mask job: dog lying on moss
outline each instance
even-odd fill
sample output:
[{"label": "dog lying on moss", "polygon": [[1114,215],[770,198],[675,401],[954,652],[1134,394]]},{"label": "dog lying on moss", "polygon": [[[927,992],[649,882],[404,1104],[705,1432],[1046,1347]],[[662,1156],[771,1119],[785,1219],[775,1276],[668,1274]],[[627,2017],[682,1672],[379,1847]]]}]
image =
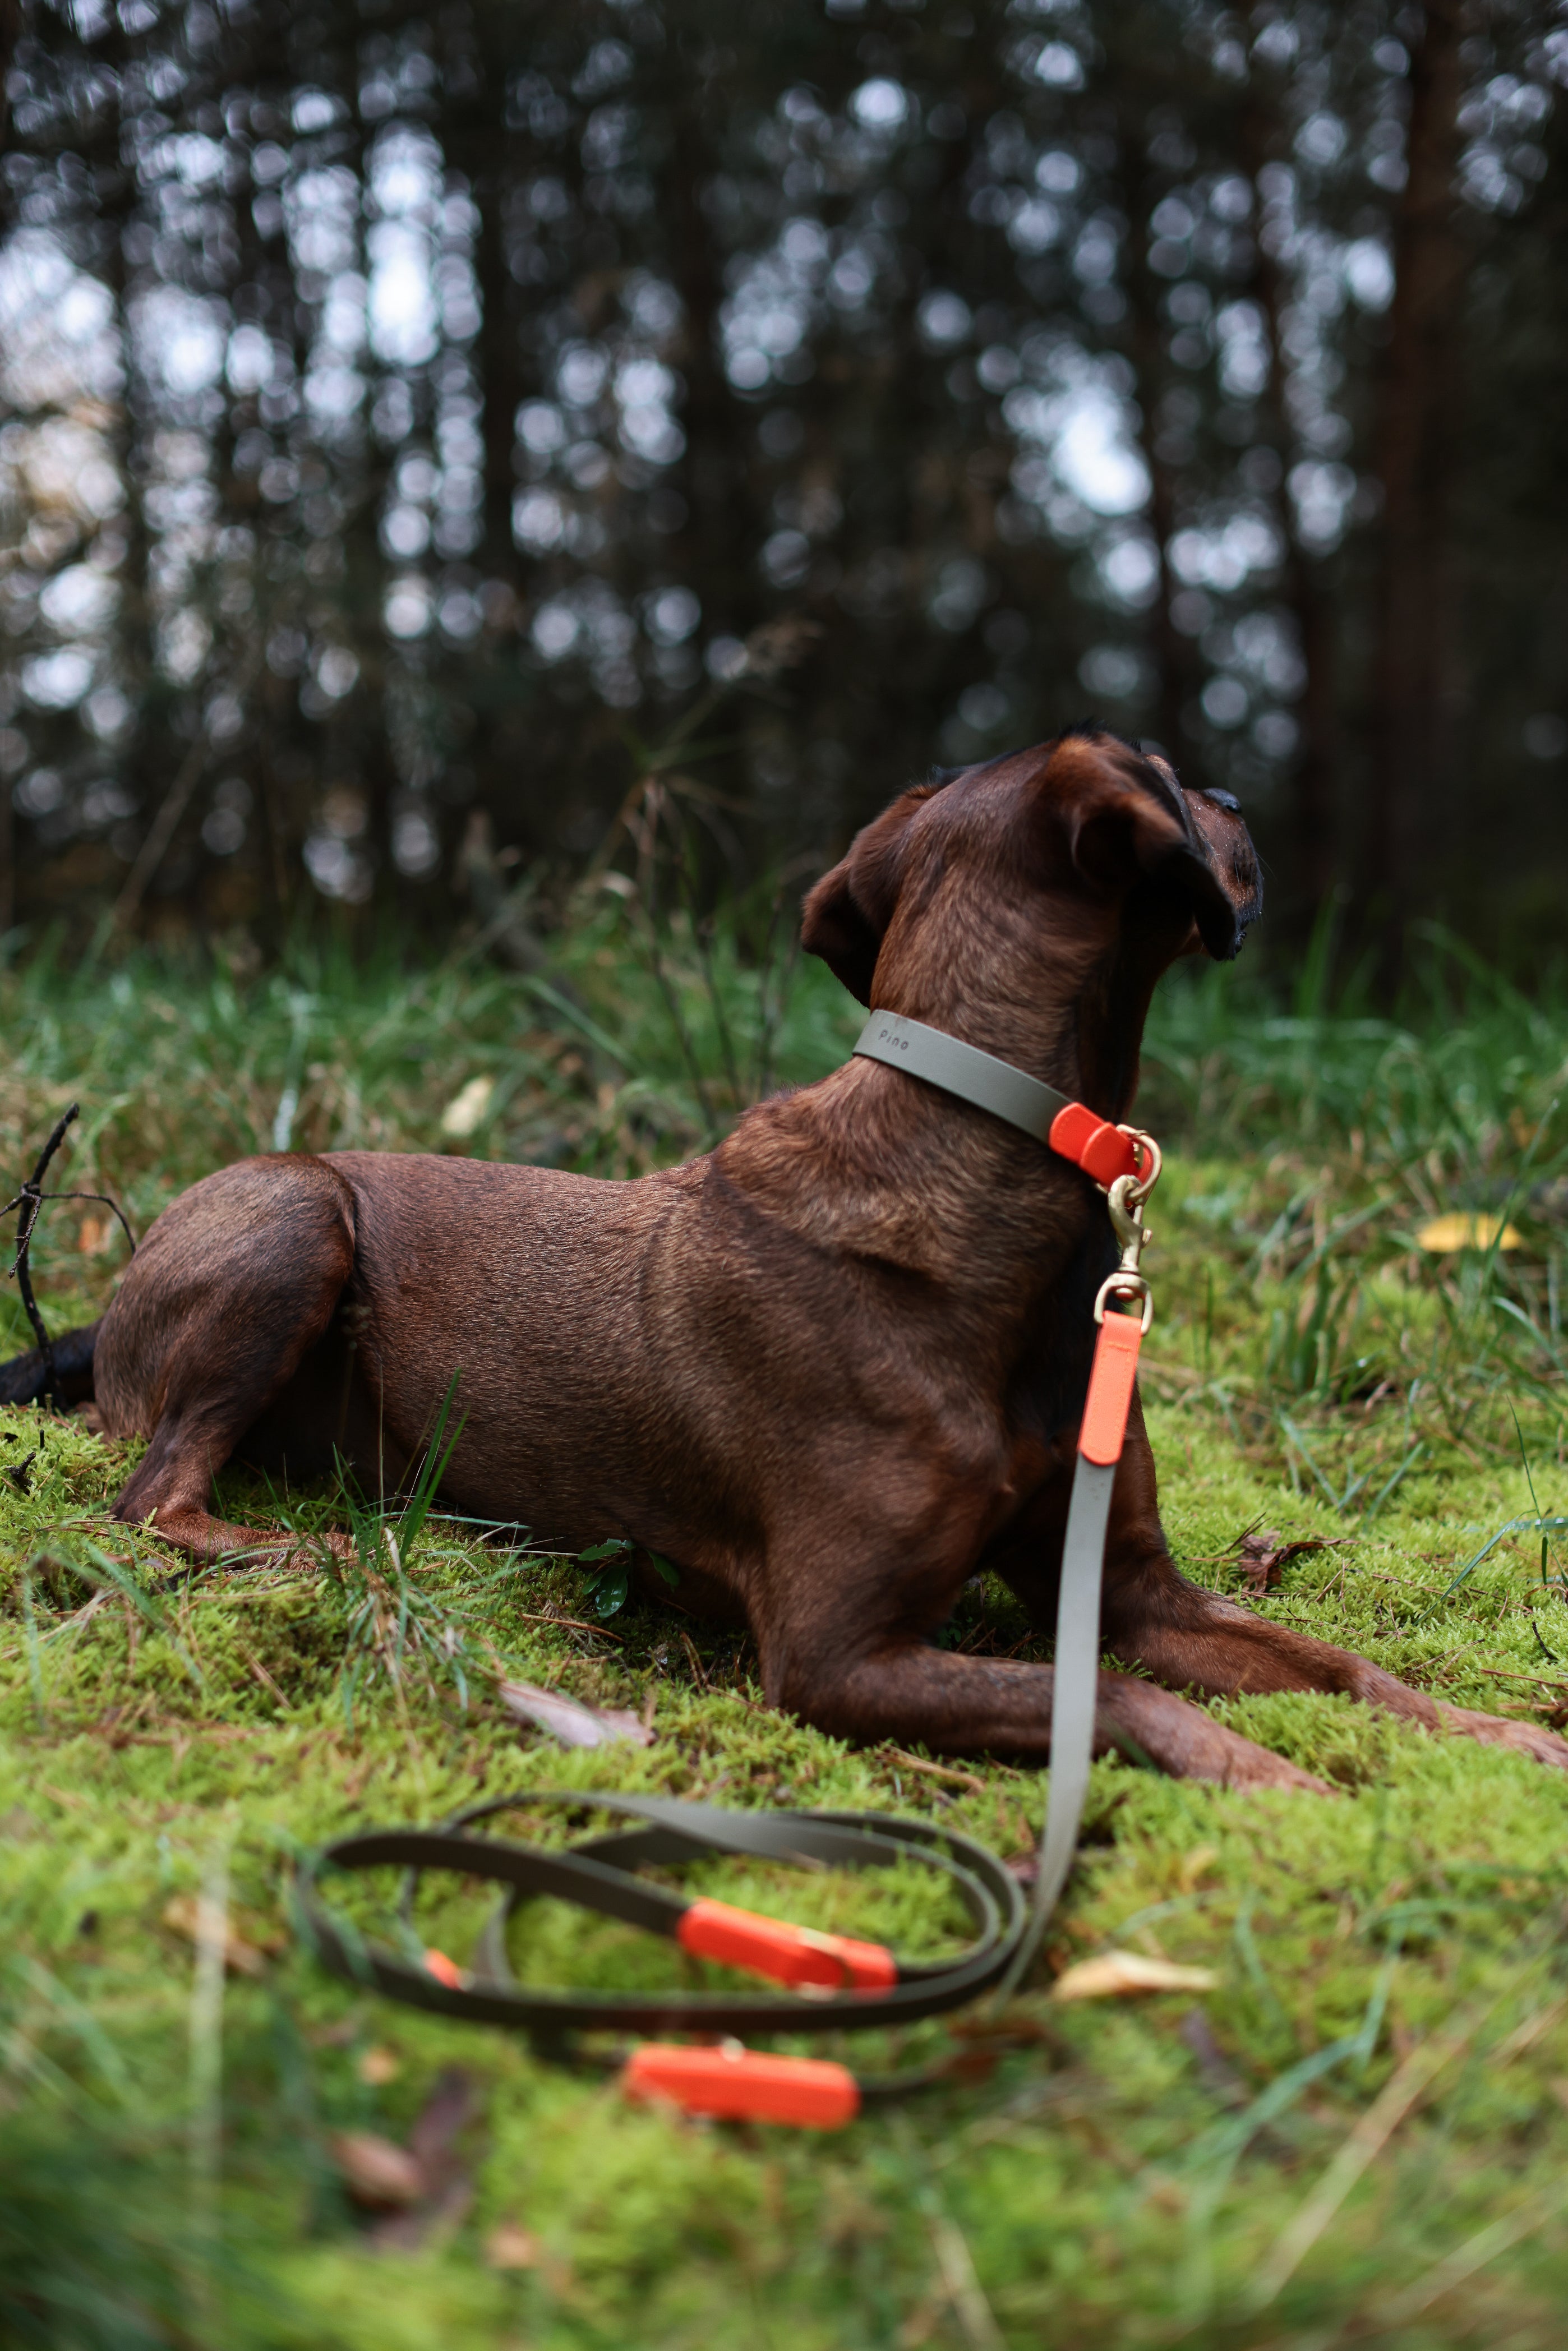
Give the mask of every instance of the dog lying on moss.
[{"label": "dog lying on moss", "polygon": [[[212,1477],[230,1458],[300,1479],[346,1462],[368,1490],[392,1491],[421,1452],[455,1374],[463,1421],[442,1489],[454,1507],[580,1548],[618,1536],[678,1564],[682,1605],[743,1614],[754,1632],[768,1698],[834,1735],[1045,1758],[1052,1713],[1051,1667],[945,1651],[931,1643],[968,1577],[995,1570],[1049,1629],[1092,1337],[1092,1300],[1116,1257],[1103,1196],[1078,1168],[998,1119],[898,1071],[856,1057],[819,1083],[763,1102],[709,1155],[628,1184],[457,1158],[354,1152],[251,1157],[193,1185],[152,1226],[100,1323],[57,1344],[68,1394],[94,1397],[107,1433],[151,1440],[115,1510],[196,1557],[277,1552],[288,1540],[212,1515]],[[1260,904],[1257,858],[1228,798],[1180,789],[1168,768],[1091,729],[902,794],[807,898],[802,939],[861,999],[957,1036],[1119,1122],[1129,1113],[1151,989],[1179,956],[1233,956]],[[1112,1500],[1103,1615],[1104,1647],[1133,1672],[1101,1673],[1096,1737],[1182,1774],[1237,1785],[1321,1785],[1176,1694],[1326,1690],[1568,1765],[1568,1742],[1531,1725],[1441,1706],[1363,1658],[1266,1621],[1184,1579],[1161,1532],[1153,1459],[1136,1399]],[[0,1373],[0,1396],[37,1396],[42,1367],[32,1355]]]}]

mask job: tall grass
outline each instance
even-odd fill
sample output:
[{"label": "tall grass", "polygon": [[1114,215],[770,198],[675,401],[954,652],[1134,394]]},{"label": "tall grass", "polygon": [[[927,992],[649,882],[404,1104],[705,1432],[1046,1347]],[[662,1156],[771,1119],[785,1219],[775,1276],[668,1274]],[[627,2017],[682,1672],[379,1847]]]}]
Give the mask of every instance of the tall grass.
[{"label": "tall grass", "polygon": [[[117,964],[75,959],[54,939],[0,976],[0,1022],[10,1047],[0,1071],[0,1154],[17,1164],[68,1094],[83,1103],[67,1158],[72,1185],[112,1192],[141,1231],[176,1191],[213,1166],[246,1154],[283,1149],[454,1149],[624,1177],[679,1159],[716,1141],[746,1103],[774,1085],[810,1081],[840,1061],[854,1033],[854,1007],[821,965],[796,963],[774,914],[778,892],[707,924],[683,904],[655,919],[617,872],[568,904],[532,970],[500,969],[469,941],[434,965],[414,966],[391,937],[359,959],[341,943],[297,944],[279,969],[248,976],[217,956],[131,953]],[[35,1249],[41,1277],[88,1297],[102,1294],[117,1254],[99,1219],[57,1209],[42,1219]],[[481,1102],[455,1134],[444,1132],[443,1117],[477,1080]],[[15,1344],[26,1343],[12,1301]]]},{"label": "tall grass", "polygon": [[[1293,982],[1254,977],[1244,964],[1177,969],[1156,995],[1145,1059],[1154,1092],[1193,1131],[1231,1142],[1268,1132],[1284,1142],[1352,1144],[1366,1160],[1409,1164],[1438,1152],[1454,1157],[1481,1185],[1509,1177],[1495,1163],[1554,1109],[1568,1075],[1568,989],[1557,973],[1531,998],[1457,937],[1432,924],[1414,926],[1402,995],[1393,1009],[1377,1009],[1364,972],[1330,989],[1332,929],[1322,924]],[[1538,1152],[1531,1178],[1537,1185],[1562,1172],[1567,1131]]]}]

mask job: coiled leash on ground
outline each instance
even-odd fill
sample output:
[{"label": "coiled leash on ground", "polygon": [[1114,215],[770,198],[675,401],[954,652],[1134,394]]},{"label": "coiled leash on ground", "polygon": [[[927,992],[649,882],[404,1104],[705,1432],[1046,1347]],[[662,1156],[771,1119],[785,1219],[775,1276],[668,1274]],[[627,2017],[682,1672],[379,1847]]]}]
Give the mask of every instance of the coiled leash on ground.
[{"label": "coiled leash on ground", "polygon": [[[832,2127],[850,2119],[864,2101],[901,2094],[929,2075],[858,2078],[840,2064],[741,2050],[732,2037],[744,2031],[790,2033],[879,2029],[908,2024],[967,2003],[1002,1979],[1028,1927],[1023,1896],[1013,1874],[980,1844],[944,1826],[870,1813],[735,1811],[682,1801],[592,1792],[525,1792],[469,1808],[441,1829],[395,1829],[347,1837],[327,1847],[301,1876],[297,1894],[319,1956],[334,1973],[434,2013],[523,2030],[545,2055],[570,2056],[568,2036],[583,2031],[692,2032],[724,2037],[718,2048],[646,2043],[632,2053],[622,2078],[632,2095],[665,2096],[693,2110]],[[853,1872],[914,1859],[943,1877],[967,1911],[974,1938],[956,1957],[932,1963],[901,1962],[884,1946],[803,1928],[715,1900],[687,1897],[633,1874],[643,1867],[686,1864],[718,1854]],[[744,1992],[604,1993],[517,1987],[506,1951],[507,1925],[521,1903],[546,1895],[674,1940],[685,1950],[794,1987],[794,1996]],[[471,1970],[421,1946],[411,1918],[418,1879],[433,1869],[507,1887],[476,1942]],[[391,1865],[406,1869],[400,1909],[409,1956],[368,1943],[321,1899],[321,1873]],[[476,1823],[535,1803],[607,1812],[636,1823],[558,1850],[472,1834]]]},{"label": "coiled leash on ground", "polygon": [[[734,1811],[676,1800],[590,1792],[524,1792],[469,1808],[438,1829],[389,1829],[336,1840],[308,1864],[298,1883],[298,1905],[319,1959],[335,1974],[428,2011],[525,2031],[546,2055],[571,2056],[570,2035],[585,2031],[693,2031],[718,2045],[643,2043],[625,2062],[622,2080],[631,2096],[667,2099],[689,2111],[831,2128],[848,2122],[864,2103],[901,2095],[941,2076],[943,2067],[865,2078],[837,2064],[745,2050],[734,2035],[889,2029],[949,2011],[998,1985],[1005,1997],[1028,1971],[1071,1865],[1092,1760],[1100,1645],[1101,1583],[1110,1503],[1152,1300],[1138,1262],[1147,1237],[1141,1213],[1161,1167],[1153,1138],[1103,1120],[1035,1079],[917,1021],[874,1011],[855,1050],[992,1112],[1071,1159],[1105,1190],[1123,1261],[1101,1287],[1093,1310],[1099,1332],[1082,1424],[1059,1591],[1048,1807],[1033,1900],[1027,1910],[1015,1876],[982,1844],[943,1826],[872,1813]],[[689,1899],[634,1874],[720,1854],[854,1871],[912,1859],[943,1876],[967,1912],[975,1938],[955,1959],[903,1963],[884,1946],[810,1929],[706,1898]],[[546,1895],[674,1940],[685,1950],[793,1988],[793,1996],[707,1992],[603,1993],[518,1987],[507,1957],[507,1925],[521,1903]],[[418,1882],[430,1870],[495,1882],[507,1888],[479,1937],[469,1969],[421,1944],[413,1921]],[[399,1913],[404,1953],[369,1941],[322,1898],[322,1875],[389,1865],[406,1871]],[[477,1823],[536,1803],[614,1813],[639,1824],[551,1849],[472,1834]],[[1113,1298],[1136,1301],[1138,1312],[1106,1314]]]}]

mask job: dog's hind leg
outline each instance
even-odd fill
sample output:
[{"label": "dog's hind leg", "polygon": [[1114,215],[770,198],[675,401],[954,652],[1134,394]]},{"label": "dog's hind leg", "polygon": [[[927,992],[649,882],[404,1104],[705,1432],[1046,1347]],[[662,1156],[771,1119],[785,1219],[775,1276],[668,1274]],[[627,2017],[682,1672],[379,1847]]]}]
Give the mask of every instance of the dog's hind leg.
[{"label": "dog's hind leg", "polygon": [[334,1170],[317,1159],[290,1155],[240,1163],[200,1182],[166,1209],[142,1242],[99,1331],[95,1364],[96,1395],[108,1435],[149,1435],[149,1449],[113,1507],[121,1521],[152,1524],[158,1536],[198,1558],[305,1550],[303,1539],[229,1524],[211,1514],[212,1481],[257,1417],[278,1396],[329,1322],[354,1262],[353,1195]]}]

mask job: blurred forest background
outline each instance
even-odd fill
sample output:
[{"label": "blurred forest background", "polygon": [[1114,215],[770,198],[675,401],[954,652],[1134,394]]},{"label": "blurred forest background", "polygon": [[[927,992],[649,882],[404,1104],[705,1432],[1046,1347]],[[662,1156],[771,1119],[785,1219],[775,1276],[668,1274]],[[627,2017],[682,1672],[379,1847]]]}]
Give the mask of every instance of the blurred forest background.
[{"label": "blurred forest background", "polygon": [[905,779],[1037,739],[1091,712],[1241,798],[1269,860],[1277,953],[1339,895],[1352,934],[1438,912],[1487,948],[1533,958],[1559,948],[1568,869],[1567,11],[1520,0],[0,0],[6,75],[0,248],[0,930],[210,937],[257,960],[320,918],[443,936],[647,842],[661,815],[683,812],[710,891],[815,868]]}]

